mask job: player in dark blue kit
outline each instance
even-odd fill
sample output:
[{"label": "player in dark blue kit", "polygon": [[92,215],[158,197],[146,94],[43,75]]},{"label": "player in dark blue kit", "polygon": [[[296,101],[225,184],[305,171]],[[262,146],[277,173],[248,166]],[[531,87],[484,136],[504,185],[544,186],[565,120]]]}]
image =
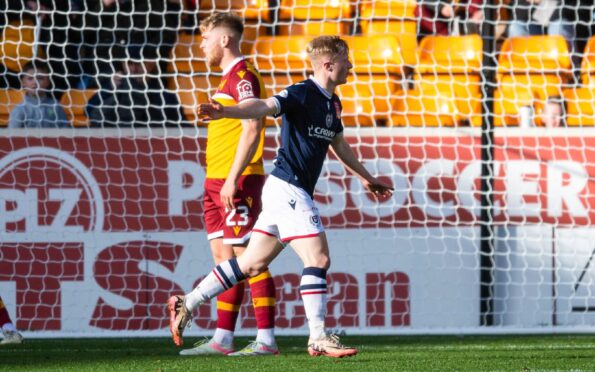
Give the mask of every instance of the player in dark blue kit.
[{"label": "player in dark blue kit", "polygon": [[338,336],[326,333],[324,323],[327,299],[326,273],[330,265],[329,248],[318,210],[313,199],[315,185],[319,177],[329,146],[344,166],[360,179],[366,189],[376,196],[392,196],[392,187],[371,175],[357,159],[344,138],[341,120],[341,102],[334,92],[337,86],[346,83],[349,70],[353,67],[348,58],[348,46],[342,38],[331,36],[320,36],[311,41],[307,48],[314,72],[313,77],[289,87],[277,95],[264,100],[254,99],[232,106],[224,106],[214,101],[199,106],[199,114],[216,120],[224,117],[241,119],[260,118],[267,115],[284,116],[281,131],[282,145],[278,151],[274,169],[264,185],[262,199],[262,211],[253,229],[251,238],[244,254],[224,262],[214,268],[193,291],[185,296],[174,296],[176,312],[170,328],[176,337],[181,337],[184,329],[191,319],[191,314],[196,307],[248,277],[259,275],[281,251],[277,240],[290,244],[304,264],[300,288],[310,330],[308,353],[313,356],[345,357],[357,354],[357,349],[340,344]]}]

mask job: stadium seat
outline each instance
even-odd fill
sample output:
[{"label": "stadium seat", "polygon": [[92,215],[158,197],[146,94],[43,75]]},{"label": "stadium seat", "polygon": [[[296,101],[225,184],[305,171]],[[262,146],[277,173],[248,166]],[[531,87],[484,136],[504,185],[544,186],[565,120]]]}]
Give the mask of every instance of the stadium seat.
[{"label": "stadium seat", "polygon": [[360,9],[360,16],[359,21],[363,35],[395,35],[402,48],[403,53],[403,57],[405,64],[413,66],[417,64],[417,22],[415,18],[414,12],[416,5],[416,0],[383,0],[371,1],[367,0],[362,2]]},{"label": "stadium seat", "polygon": [[244,21],[244,31],[241,44],[241,49],[244,54],[249,54],[253,47],[255,40],[260,36],[264,36],[267,32],[260,26],[271,26],[270,19],[268,0],[231,1],[227,0],[199,0],[198,14],[200,18],[204,18],[211,14],[214,10],[226,12],[233,11],[242,17]]},{"label": "stadium seat", "polygon": [[481,69],[482,47],[482,40],[477,34],[466,36],[428,36],[421,41],[418,50],[419,64],[415,67],[414,78],[414,88],[406,91],[402,97],[397,96],[393,102],[394,108],[394,114],[391,118],[391,125],[433,126],[438,125],[450,126],[466,123],[476,126],[481,126],[482,101],[480,73]]},{"label": "stadium seat", "polygon": [[[498,65],[497,76],[499,86],[495,94],[495,112],[500,113],[500,117],[496,116],[496,125],[518,125],[518,108],[526,105],[529,93],[535,114],[535,125],[541,125],[540,114],[547,97],[563,95],[563,88],[570,78],[571,74],[571,62],[570,55],[566,41],[562,36],[552,36],[543,35],[539,36],[516,37],[505,40],[500,53]],[[511,96],[521,100],[517,103],[511,101]]]},{"label": "stadium seat", "polygon": [[[355,74],[348,79],[347,83],[339,88],[338,93],[342,100],[343,106],[343,121],[345,125],[373,125],[376,120],[387,120],[390,115],[389,103],[393,93],[399,91],[403,74],[403,62],[399,45],[395,37],[384,35],[360,36],[344,37],[350,48],[350,57],[354,67],[351,71]],[[277,92],[289,84],[306,78],[311,69],[305,47],[313,36],[278,36],[260,38],[255,45],[256,62],[268,88]],[[266,76],[271,74],[272,78]]]},{"label": "stadium seat", "polygon": [[24,92],[20,90],[8,89],[0,90],[0,127],[6,127],[8,124],[10,113],[17,104],[21,103],[24,97]]},{"label": "stadium seat", "polygon": [[522,85],[518,86],[510,85],[504,85],[495,91],[494,96],[494,126],[519,126],[519,115],[521,107],[526,106],[535,107],[534,97],[533,93],[528,85]]},{"label": "stadium seat", "polygon": [[[26,63],[32,60],[35,54],[33,45],[35,38],[35,26],[34,22],[28,19],[11,22],[4,26],[0,41],[0,62],[10,70],[16,72],[20,72]],[[41,49],[38,49],[38,56],[41,52]]]},{"label": "stadium seat", "polygon": [[566,124],[569,126],[595,126],[595,107],[593,103],[595,102],[595,89],[588,87],[581,87],[583,88],[569,89],[564,90],[564,97],[566,105]]},{"label": "stadium seat", "polygon": [[174,79],[170,79],[168,85],[168,89],[176,92],[183,109],[184,114],[187,120],[195,125],[200,125],[204,124],[199,119],[196,110],[197,104],[208,102],[210,97],[215,93],[219,80],[218,76],[209,76],[208,79],[206,75],[195,75],[179,74]]},{"label": "stadium seat", "polygon": [[71,90],[64,93],[61,98],[60,103],[63,107],[68,119],[74,127],[82,127],[89,126],[88,118],[85,113],[85,108],[89,99],[98,91],[95,90]]},{"label": "stadium seat", "polygon": [[581,78],[583,86],[588,87],[595,87],[595,35],[589,39],[589,40],[585,48],[584,54],[582,59],[581,68]]},{"label": "stadium seat", "polygon": [[339,35],[348,34],[350,25],[355,21],[352,17],[352,8],[349,0],[336,0],[332,1],[324,0],[280,0],[279,15],[280,22],[279,27],[279,31],[280,35]]}]

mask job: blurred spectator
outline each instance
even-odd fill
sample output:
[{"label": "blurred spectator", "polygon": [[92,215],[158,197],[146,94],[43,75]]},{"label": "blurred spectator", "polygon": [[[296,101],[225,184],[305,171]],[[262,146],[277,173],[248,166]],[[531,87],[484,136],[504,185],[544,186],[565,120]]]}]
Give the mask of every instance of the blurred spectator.
[{"label": "blurred spectator", "polygon": [[70,127],[70,124],[62,107],[56,99],[49,93],[50,85],[49,68],[45,63],[38,61],[34,61],[27,64],[23,69],[21,81],[21,85],[25,92],[25,96],[23,102],[16,106],[10,115],[8,128],[61,128]]},{"label": "blurred spectator", "polygon": [[[84,78],[79,88],[86,88],[103,85],[101,80],[112,76],[117,69],[119,62],[126,58],[126,49],[128,45],[133,44],[150,45],[158,48],[159,56],[163,59],[168,56],[177,38],[177,31],[180,27],[182,9],[179,0],[81,0],[74,0],[77,8],[81,10],[78,16],[73,17],[74,31],[82,41],[81,55]],[[166,72],[164,63],[159,69]]]},{"label": "blurred spectator", "polygon": [[543,126],[549,128],[555,128],[560,127],[565,125],[564,120],[564,102],[562,96],[550,96],[546,100],[541,117]]},{"label": "blurred spectator", "polygon": [[573,43],[575,38],[575,28],[570,19],[566,18],[569,14],[569,9],[561,4],[560,0],[513,0],[511,4],[512,10],[512,18],[508,30],[508,36],[513,37],[533,35],[562,35],[569,43]]},{"label": "blurred spectator", "polygon": [[415,10],[415,14],[418,19],[418,39],[431,35],[445,35],[471,34],[479,32],[479,25],[483,20],[484,15],[482,10],[483,0],[451,1],[427,0],[420,0]]},{"label": "blurred spectator", "polygon": [[35,13],[26,7],[22,0],[0,0],[0,27],[1,31],[0,50],[0,88],[9,88],[20,89],[20,80],[19,75],[24,65],[33,60],[36,54],[35,48],[36,42],[35,38],[36,30],[36,17]]},{"label": "blurred spectator", "polygon": [[164,83],[158,78],[157,65],[158,51],[155,47],[134,45],[127,48],[128,58],[124,64],[123,71],[118,71],[90,100],[85,110],[89,118],[92,127],[137,127],[150,126],[155,127],[188,125],[183,115],[177,95],[164,89]]}]

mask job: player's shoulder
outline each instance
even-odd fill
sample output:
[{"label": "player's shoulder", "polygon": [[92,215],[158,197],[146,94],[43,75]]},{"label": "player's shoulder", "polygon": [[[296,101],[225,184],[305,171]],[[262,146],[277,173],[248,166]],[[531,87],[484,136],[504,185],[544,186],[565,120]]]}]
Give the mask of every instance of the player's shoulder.
[{"label": "player's shoulder", "polygon": [[242,60],[238,62],[230,72],[230,78],[241,81],[242,80],[257,80],[260,78],[260,74],[253,64],[246,59],[242,59]]}]

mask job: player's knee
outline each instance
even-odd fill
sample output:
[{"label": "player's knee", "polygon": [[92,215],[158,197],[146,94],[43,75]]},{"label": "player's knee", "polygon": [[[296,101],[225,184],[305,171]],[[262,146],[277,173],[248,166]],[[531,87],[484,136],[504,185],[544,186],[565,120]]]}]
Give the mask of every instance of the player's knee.
[{"label": "player's knee", "polygon": [[314,263],[312,266],[327,270],[330,268],[330,262],[331,264],[330,257],[326,255],[322,255],[316,258]]}]

